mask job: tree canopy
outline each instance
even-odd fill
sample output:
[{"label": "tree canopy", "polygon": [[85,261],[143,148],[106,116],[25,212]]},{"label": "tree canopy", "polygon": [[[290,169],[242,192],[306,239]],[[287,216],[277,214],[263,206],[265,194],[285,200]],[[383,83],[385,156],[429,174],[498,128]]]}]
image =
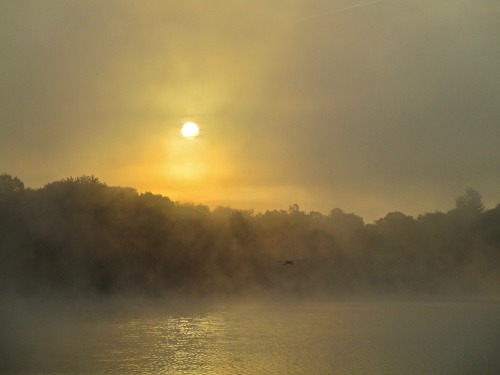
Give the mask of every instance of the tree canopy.
[{"label": "tree canopy", "polygon": [[456,209],[461,212],[468,213],[472,215],[478,215],[484,211],[485,207],[482,201],[482,197],[479,192],[472,188],[467,188],[464,195],[459,196],[456,200]]},{"label": "tree canopy", "polygon": [[[167,197],[124,187],[110,187],[92,175],[52,182],[39,189],[26,189],[19,179],[5,174],[0,176],[0,290],[24,292],[56,291],[64,292],[160,294],[169,291],[188,293],[247,293],[259,291],[275,291],[295,293],[345,293],[370,291],[432,293],[450,290],[471,291],[493,291],[500,285],[500,206],[486,210],[478,192],[469,188],[456,201],[456,207],[445,213],[440,212],[428,213],[414,218],[399,212],[392,212],[371,224],[365,224],[360,216],[335,208],[327,215],[316,212],[303,212],[297,204],[292,204],[288,210],[258,212],[221,207],[211,210],[207,206],[173,202]],[[275,260],[308,258],[304,263],[284,267]]]},{"label": "tree canopy", "polygon": [[3,174],[1,175],[0,176],[0,194],[11,193],[19,192],[20,191],[24,190],[24,184],[19,178],[10,176],[11,175]]}]

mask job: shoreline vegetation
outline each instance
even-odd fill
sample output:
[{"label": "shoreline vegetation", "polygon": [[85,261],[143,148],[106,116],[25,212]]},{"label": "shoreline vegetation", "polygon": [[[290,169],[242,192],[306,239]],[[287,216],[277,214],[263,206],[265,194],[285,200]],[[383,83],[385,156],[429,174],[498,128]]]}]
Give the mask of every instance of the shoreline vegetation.
[{"label": "shoreline vegetation", "polygon": [[[0,291],[2,295],[55,293],[63,295],[111,295],[134,294],[153,296],[173,294],[205,295],[242,295],[258,293],[284,293],[296,295],[347,295],[357,293],[433,294],[456,293],[498,295],[500,283],[500,205],[486,210],[478,192],[470,187],[457,199],[455,207],[447,212],[426,213],[415,218],[400,212],[392,212],[371,224],[366,224],[360,216],[335,208],[327,215],[316,212],[305,212],[295,203],[287,210],[259,212],[221,207],[211,210],[206,206],[174,202],[165,196],[137,192],[134,188],[108,186],[92,175],[51,182],[39,189],[26,188],[19,178],[4,174],[0,178]],[[308,259],[286,267],[276,259]]]}]

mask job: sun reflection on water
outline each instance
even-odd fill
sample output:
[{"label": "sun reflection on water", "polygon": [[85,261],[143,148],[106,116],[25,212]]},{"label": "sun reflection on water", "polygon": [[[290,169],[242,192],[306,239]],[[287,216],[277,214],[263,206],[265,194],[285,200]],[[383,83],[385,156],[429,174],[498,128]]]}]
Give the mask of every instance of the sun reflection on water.
[{"label": "sun reflection on water", "polygon": [[[482,365],[482,373],[495,373],[484,370],[498,368],[495,353],[497,337],[489,327],[495,327],[499,306],[467,305],[446,304],[438,309],[434,304],[394,303],[320,303],[316,304],[294,304],[283,306],[238,306],[215,308],[202,313],[180,314],[159,313],[154,316],[125,320],[107,326],[99,342],[95,357],[100,374],[146,375],[161,374],[201,374],[364,373],[377,374],[398,373],[424,374],[429,373],[454,373],[464,364]],[[480,364],[479,359],[489,358],[490,363]],[[462,353],[468,353],[467,364],[462,359]],[[482,346],[474,344],[482,341]]]},{"label": "sun reflection on water", "polygon": [[222,360],[223,351],[217,350],[225,341],[225,323],[221,315],[214,314],[186,316],[167,316],[160,319],[156,318],[131,320],[114,326],[113,335],[109,341],[112,346],[104,350],[99,356],[99,362],[108,366],[108,373],[117,374],[117,364],[124,373],[145,373],[149,374],[170,373],[206,373],[210,371],[211,363]]}]

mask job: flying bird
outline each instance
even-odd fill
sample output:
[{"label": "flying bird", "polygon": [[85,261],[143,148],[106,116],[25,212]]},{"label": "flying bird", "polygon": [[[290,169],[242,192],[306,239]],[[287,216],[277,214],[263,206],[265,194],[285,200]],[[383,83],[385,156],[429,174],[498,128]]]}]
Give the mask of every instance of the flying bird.
[{"label": "flying bird", "polygon": [[294,263],[294,262],[303,261],[307,260],[307,258],[302,258],[304,259],[297,259],[281,260],[276,260],[276,262],[284,263],[283,264],[284,266],[291,265],[295,264]]}]

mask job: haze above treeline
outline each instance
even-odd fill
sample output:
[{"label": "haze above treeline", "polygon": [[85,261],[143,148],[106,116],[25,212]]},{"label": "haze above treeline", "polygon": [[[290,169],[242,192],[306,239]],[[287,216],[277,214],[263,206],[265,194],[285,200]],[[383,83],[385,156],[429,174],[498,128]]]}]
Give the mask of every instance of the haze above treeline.
[{"label": "haze above treeline", "polygon": [[[202,205],[174,202],[167,197],[150,193],[139,193],[130,187],[110,187],[93,176],[72,177],[49,183],[38,189],[26,188],[20,179],[5,174],[0,176],[0,284],[3,293],[36,294],[42,292],[69,294],[132,294],[160,295],[171,292],[202,295],[253,293],[273,291],[297,294],[335,294],[365,292],[409,292],[429,294],[448,292],[496,294],[500,280],[500,205],[486,210],[480,193],[470,187],[455,200],[455,207],[446,212],[425,213],[415,218],[400,212],[391,212],[371,224],[366,224],[361,216],[335,208],[328,214],[301,211],[299,204],[292,204],[289,209],[258,212],[221,207],[212,210]],[[307,260],[286,266],[280,260],[303,258]]]}]

